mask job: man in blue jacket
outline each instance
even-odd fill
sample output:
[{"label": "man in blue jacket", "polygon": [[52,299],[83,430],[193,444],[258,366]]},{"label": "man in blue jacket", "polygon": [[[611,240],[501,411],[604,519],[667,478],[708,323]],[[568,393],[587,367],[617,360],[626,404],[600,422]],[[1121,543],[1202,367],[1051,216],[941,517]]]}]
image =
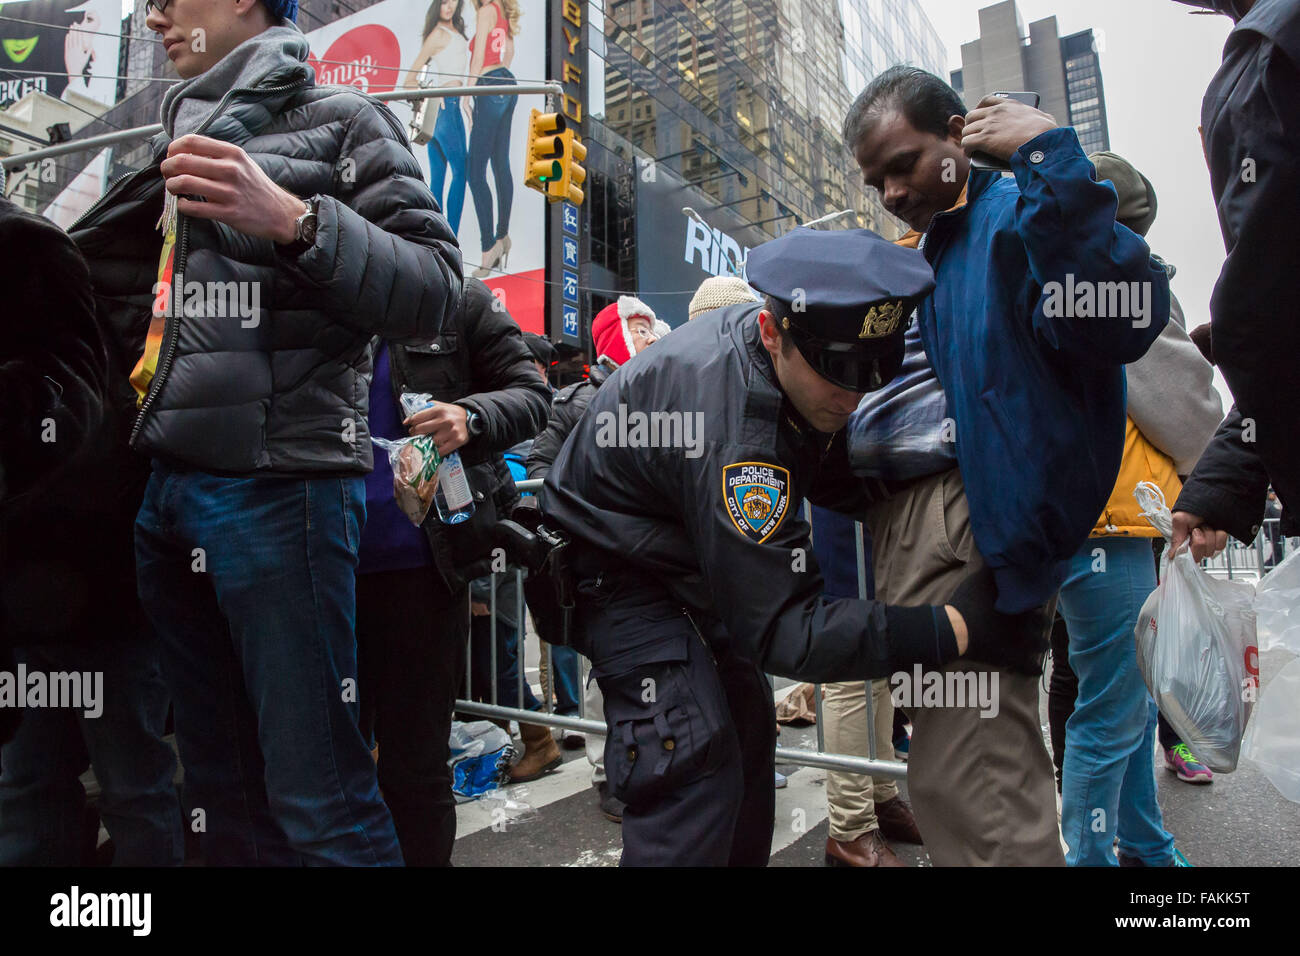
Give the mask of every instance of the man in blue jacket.
[{"label": "man in blue jacket", "polygon": [[[1074,133],[1045,113],[1009,99],[986,96],[971,113],[947,83],[919,69],[895,66],[874,79],[851,106],[843,132],[868,184],[879,191],[887,209],[912,228],[900,243],[919,246],[936,274],[936,289],[917,309],[919,341],[943,392],[922,378],[914,384],[918,397],[944,401],[953,461],[889,462],[886,473],[909,475],[901,490],[869,514],[878,600],[915,605],[946,596],[972,567],[987,563],[997,580],[999,612],[1015,614],[1050,605],[1066,574],[1067,560],[1085,540],[1110,493],[1121,460],[1125,423],[1124,364],[1140,358],[1168,321],[1169,281],[1141,238],[1115,221],[1117,196],[1109,184],[1099,182]],[[1037,710],[1039,666],[1010,669],[963,662],[946,670],[939,702],[915,688],[909,790],[931,858],[936,865],[1059,865],[1063,862],[1055,817],[1052,766],[1043,745]],[[907,401],[881,406],[867,401],[851,425],[853,461],[900,455],[895,414]],[[977,706],[978,693],[956,695],[956,688],[998,687],[997,712]],[[970,164],[976,150],[1010,167],[1011,176]]]}]

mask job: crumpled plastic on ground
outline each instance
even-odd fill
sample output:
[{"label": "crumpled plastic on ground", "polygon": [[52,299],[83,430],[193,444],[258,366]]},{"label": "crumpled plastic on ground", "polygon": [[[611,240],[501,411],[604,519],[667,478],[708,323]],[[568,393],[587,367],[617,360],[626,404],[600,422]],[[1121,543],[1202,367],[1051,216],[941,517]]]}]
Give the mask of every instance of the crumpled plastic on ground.
[{"label": "crumpled plastic on ground", "polygon": [[450,750],[449,764],[453,775],[452,790],[457,803],[475,799],[497,789],[508,781],[510,768],[515,752],[510,735],[491,721],[465,722],[453,721],[449,740]]}]

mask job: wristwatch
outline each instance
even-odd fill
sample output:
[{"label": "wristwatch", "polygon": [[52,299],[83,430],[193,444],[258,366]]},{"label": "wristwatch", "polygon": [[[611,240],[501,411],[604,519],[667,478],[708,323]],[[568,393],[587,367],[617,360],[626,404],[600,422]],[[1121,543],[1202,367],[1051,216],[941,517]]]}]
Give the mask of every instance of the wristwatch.
[{"label": "wristwatch", "polygon": [[317,231],[318,219],[319,196],[314,196],[304,201],[308,209],[295,220],[295,237],[285,248],[285,253],[290,256],[297,257],[314,246]]},{"label": "wristwatch", "polygon": [[467,431],[470,437],[476,437],[481,434],[483,430],[482,419],[479,413],[471,410],[467,411],[466,425]]}]

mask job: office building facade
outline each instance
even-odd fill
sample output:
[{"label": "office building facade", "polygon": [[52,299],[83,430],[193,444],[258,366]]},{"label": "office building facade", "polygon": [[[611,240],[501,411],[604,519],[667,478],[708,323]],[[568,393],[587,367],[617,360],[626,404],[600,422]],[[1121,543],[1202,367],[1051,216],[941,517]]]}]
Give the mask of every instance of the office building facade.
[{"label": "office building facade", "polygon": [[1085,152],[1109,149],[1104,93],[1096,41],[1091,29],[1060,37],[1055,16],[1033,21],[1026,29],[1014,0],[1005,1],[979,10],[980,37],[961,45],[962,68],[951,72],[949,81],[972,109],[986,94],[998,91],[1033,91],[1040,94],[1040,108],[1054,116],[1059,124],[1074,126]]},{"label": "office building facade", "polygon": [[588,98],[590,257],[582,314],[589,316],[622,291],[638,291],[672,324],[683,322],[691,291],[709,274],[742,273],[746,250],[799,224],[849,209],[836,225],[870,227],[892,238],[901,230],[864,183],[839,134],[850,103],[870,78],[895,63],[909,63],[939,73],[947,59],[941,40],[915,0],[755,0],[743,4],[721,0],[596,0],[592,5]]}]

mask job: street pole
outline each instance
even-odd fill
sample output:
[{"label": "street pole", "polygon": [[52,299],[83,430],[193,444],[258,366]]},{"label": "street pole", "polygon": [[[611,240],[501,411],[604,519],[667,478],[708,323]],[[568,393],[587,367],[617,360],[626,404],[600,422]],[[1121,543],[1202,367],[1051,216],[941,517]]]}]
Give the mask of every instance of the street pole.
[{"label": "street pole", "polygon": [[[45,159],[151,137],[164,129],[161,124],[151,124],[90,137],[0,158],[0,165],[8,172]],[[508,85],[483,85],[433,88],[414,90],[397,90],[376,94],[372,98],[382,101],[412,101],[457,96],[544,94],[559,95],[563,89],[557,81]]]}]

